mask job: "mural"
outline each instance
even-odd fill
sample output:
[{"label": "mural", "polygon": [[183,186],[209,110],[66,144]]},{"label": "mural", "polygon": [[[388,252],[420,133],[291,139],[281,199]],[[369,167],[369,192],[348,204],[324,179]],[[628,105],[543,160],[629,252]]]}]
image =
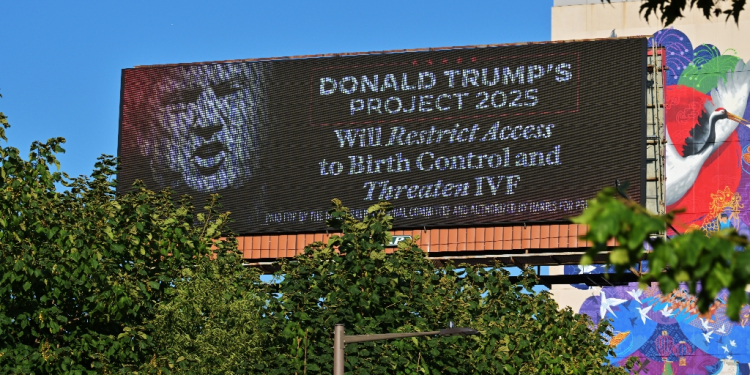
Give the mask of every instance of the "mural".
[{"label": "mural", "polygon": [[750,109],[747,104],[750,93],[750,66],[745,67],[745,63],[730,50],[721,53],[716,46],[705,44],[694,48],[686,35],[674,28],[658,31],[650,43],[656,42],[666,48],[666,77],[665,110],[667,131],[666,160],[666,201],[668,210],[682,208],[686,210],[678,219],[678,228],[685,230],[703,230],[709,233],[731,225],[746,235],[750,233],[750,211],[743,209],[750,194],[750,123],[745,119],[750,118]]},{"label": "mural", "polygon": [[[671,28],[658,31],[652,40],[666,48],[666,76],[665,109],[667,132],[666,159],[666,197],[668,210],[682,208],[686,211],[678,217],[677,230],[702,230],[709,233],[732,226],[742,234],[750,235],[750,206],[744,207],[750,199],[750,123],[744,119],[750,119],[750,61],[747,66],[734,50],[721,51],[715,46],[708,44],[695,46],[683,32]],[[634,283],[627,286],[607,287],[601,289],[600,295],[587,298],[578,311],[589,315],[596,324],[604,318],[613,319],[614,336],[606,338],[617,354],[611,361],[622,365],[632,356],[638,357],[643,364],[641,374],[707,374],[737,374],[750,375],[750,306],[743,307],[740,323],[733,323],[726,316],[725,294],[720,295],[706,314],[699,314],[693,298],[684,287],[664,296],[655,284],[643,291]],[[602,266],[565,266],[565,274],[601,273],[605,271]],[[579,289],[589,289],[584,285],[573,285]]]},{"label": "mural", "polygon": [[602,288],[600,295],[586,299],[580,308],[580,312],[589,315],[596,324],[605,318],[613,319],[614,335],[606,338],[617,354],[610,360],[623,366],[629,357],[636,356],[641,360],[642,366],[641,374],[683,374],[687,375],[734,374],[750,375],[750,307],[745,306],[741,313],[741,322],[732,323],[725,314],[725,294],[721,294],[706,314],[699,314],[694,297],[688,294],[686,289],[676,290],[668,295],[663,295],[655,284],[642,291],[636,282],[627,286],[609,287]]}]

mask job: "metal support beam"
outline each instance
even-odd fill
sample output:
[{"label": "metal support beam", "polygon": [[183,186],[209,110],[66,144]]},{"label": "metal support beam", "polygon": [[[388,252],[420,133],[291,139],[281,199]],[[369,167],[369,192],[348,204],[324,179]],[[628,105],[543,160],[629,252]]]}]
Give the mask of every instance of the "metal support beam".
[{"label": "metal support beam", "polygon": [[452,321],[449,328],[438,331],[397,333],[376,334],[366,335],[353,335],[349,336],[345,335],[344,324],[336,324],[334,331],[334,364],[333,375],[344,375],[345,368],[344,363],[344,350],[345,344],[403,338],[425,336],[433,336],[437,335],[446,336],[453,336],[458,335],[463,336],[480,334],[479,332],[471,328],[457,327],[453,327]]}]

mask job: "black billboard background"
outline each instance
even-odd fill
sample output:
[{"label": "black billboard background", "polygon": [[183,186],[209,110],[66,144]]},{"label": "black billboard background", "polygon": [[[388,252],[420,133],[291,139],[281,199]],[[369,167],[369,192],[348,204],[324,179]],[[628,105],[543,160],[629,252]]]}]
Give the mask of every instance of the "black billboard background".
[{"label": "black billboard background", "polygon": [[[396,228],[562,221],[579,213],[596,192],[617,180],[630,182],[629,196],[640,202],[643,187],[646,38],[479,48],[266,61],[147,67],[124,70],[121,119],[119,192],[127,191],[135,179],[144,179],[148,188],[172,187],[179,194],[190,194],[200,208],[210,192],[222,194],[224,209],[232,212],[234,231],[241,234],[325,230],[325,214],[332,198],[339,198],[358,215],[382,197],[395,204]],[[177,139],[197,128],[204,131],[185,143],[203,143],[170,166],[162,160],[166,154],[182,154],[173,143],[157,141],[171,137]],[[213,178],[190,185],[174,165],[197,161],[196,154],[207,155],[197,173],[216,173]],[[232,121],[250,123],[251,135],[225,130]],[[238,172],[226,172],[215,164],[227,165],[239,153]],[[225,147],[221,162],[207,142],[209,138]],[[367,173],[367,160],[383,160],[379,173]],[[195,102],[199,96],[206,100],[191,110],[173,103]],[[536,166],[518,166],[524,157],[529,165],[533,153]],[[482,168],[477,168],[479,155],[498,155],[482,159]],[[166,131],[158,124],[169,124],[173,131]],[[165,107],[172,108],[169,116],[163,115]],[[520,84],[519,67],[524,77]],[[196,125],[198,116],[205,122]],[[172,109],[183,108],[179,115]]]}]

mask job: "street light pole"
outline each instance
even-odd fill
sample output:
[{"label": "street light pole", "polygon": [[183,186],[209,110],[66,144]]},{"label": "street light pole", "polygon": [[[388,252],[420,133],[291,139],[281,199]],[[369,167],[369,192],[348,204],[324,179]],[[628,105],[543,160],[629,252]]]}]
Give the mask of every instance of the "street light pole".
[{"label": "street light pole", "polygon": [[333,375],[344,375],[344,348],[346,343],[353,343],[373,341],[413,337],[439,335],[444,336],[465,335],[476,335],[480,333],[472,328],[453,328],[451,323],[451,328],[436,331],[420,332],[398,333],[375,334],[369,335],[357,335],[345,336],[344,324],[336,324],[334,331],[334,368]]},{"label": "street light pole", "polygon": [[344,346],[344,342],[345,332],[343,324],[336,324],[334,331],[334,368],[333,375],[344,375]]}]

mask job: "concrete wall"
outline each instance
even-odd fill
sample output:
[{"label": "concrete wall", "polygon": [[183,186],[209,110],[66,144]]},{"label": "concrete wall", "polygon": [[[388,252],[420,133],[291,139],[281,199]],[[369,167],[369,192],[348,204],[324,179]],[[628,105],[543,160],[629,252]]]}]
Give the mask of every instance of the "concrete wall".
[{"label": "concrete wall", "polygon": [[[552,9],[552,40],[584,39],[609,37],[614,29],[618,36],[651,35],[663,28],[658,18],[652,15],[648,24],[639,13],[642,1],[614,1],[610,4],[602,4],[600,0],[556,0]],[[723,17],[707,20],[699,10],[688,11],[684,18],[677,20],[672,26],[686,34],[695,46],[705,43],[711,43],[717,46],[722,53],[731,48],[737,51],[737,55],[750,57],[750,9],[746,9],[741,15],[739,28],[732,20],[725,22]]]}]

